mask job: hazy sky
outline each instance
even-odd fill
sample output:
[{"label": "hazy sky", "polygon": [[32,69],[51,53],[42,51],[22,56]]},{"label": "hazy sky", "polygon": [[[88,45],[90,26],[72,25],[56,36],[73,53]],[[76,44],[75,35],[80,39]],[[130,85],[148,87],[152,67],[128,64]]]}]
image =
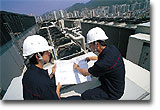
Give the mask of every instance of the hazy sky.
[{"label": "hazy sky", "polygon": [[37,16],[41,15],[48,11],[55,10],[65,9],[66,8],[71,6],[76,3],[85,3],[91,0],[0,0],[0,10],[12,12],[23,14],[30,14],[32,13]]}]

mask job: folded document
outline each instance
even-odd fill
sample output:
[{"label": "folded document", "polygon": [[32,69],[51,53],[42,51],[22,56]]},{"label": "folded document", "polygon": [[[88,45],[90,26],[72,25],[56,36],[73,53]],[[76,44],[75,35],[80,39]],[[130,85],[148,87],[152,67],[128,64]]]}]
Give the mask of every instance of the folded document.
[{"label": "folded document", "polygon": [[[95,54],[91,52],[90,51],[89,53],[79,56],[69,60],[59,60],[55,61],[56,67],[55,78],[56,76],[56,83],[57,85],[59,81],[61,85],[77,84],[82,83],[87,81],[91,81],[91,77],[89,76],[83,76],[78,70],[74,69],[73,68],[73,64],[75,63],[79,65],[81,67],[79,68],[88,69],[88,65],[86,61],[85,62],[85,58],[91,56],[95,56]],[[53,66],[53,65],[48,68],[48,70],[50,74]]]},{"label": "folded document", "polygon": [[[90,76],[86,76],[86,77],[81,74],[78,70],[73,69],[73,67],[74,61],[70,60],[60,60],[56,61],[56,70],[55,75],[56,79],[56,83],[57,85],[59,81],[61,85],[75,84],[82,83],[86,81],[91,81],[91,77]],[[78,61],[78,65],[81,67],[79,68],[88,69],[88,65],[86,61],[85,60],[82,60]]]}]

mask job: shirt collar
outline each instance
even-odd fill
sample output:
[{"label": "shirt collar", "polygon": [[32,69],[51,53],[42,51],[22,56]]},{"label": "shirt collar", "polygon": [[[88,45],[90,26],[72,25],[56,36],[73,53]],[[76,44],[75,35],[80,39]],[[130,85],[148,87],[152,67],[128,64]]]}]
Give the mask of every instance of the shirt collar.
[{"label": "shirt collar", "polygon": [[106,50],[107,52],[108,46],[106,46],[99,55],[98,58],[101,58],[105,53]]},{"label": "shirt collar", "polygon": [[33,68],[39,71],[45,71],[46,73],[47,70],[42,69],[32,64],[31,63],[31,68]]}]

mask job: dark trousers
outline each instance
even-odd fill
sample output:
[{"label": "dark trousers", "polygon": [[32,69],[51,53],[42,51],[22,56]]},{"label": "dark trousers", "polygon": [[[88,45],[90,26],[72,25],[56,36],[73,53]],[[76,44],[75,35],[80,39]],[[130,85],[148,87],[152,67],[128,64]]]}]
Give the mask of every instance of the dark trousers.
[{"label": "dark trousers", "polygon": [[98,87],[91,89],[87,90],[83,93],[81,94],[81,98],[84,100],[110,100],[109,96],[108,95],[101,87],[100,85],[99,87]]}]

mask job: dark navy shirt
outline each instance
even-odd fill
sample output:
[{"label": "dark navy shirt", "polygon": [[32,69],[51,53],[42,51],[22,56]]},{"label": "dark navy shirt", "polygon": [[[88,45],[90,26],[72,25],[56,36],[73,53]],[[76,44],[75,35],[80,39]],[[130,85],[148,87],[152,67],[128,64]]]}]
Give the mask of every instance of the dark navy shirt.
[{"label": "dark navy shirt", "polygon": [[112,45],[109,47],[110,46],[106,46],[103,51],[99,54],[98,59],[93,66],[94,67],[89,68],[89,73],[96,77],[99,77],[99,81],[100,79],[102,89],[108,94],[111,99],[118,99],[122,96],[124,92],[125,82],[125,69],[123,60],[120,53],[116,47]]},{"label": "dark navy shirt", "polygon": [[48,74],[47,70],[44,70],[39,68],[34,65],[31,65],[24,74],[22,81],[23,87],[23,96],[24,100],[40,100],[38,99],[47,100],[58,100],[58,95],[57,97],[56,91],[55,76],[53,76],[53,80],[51,80]]}]

